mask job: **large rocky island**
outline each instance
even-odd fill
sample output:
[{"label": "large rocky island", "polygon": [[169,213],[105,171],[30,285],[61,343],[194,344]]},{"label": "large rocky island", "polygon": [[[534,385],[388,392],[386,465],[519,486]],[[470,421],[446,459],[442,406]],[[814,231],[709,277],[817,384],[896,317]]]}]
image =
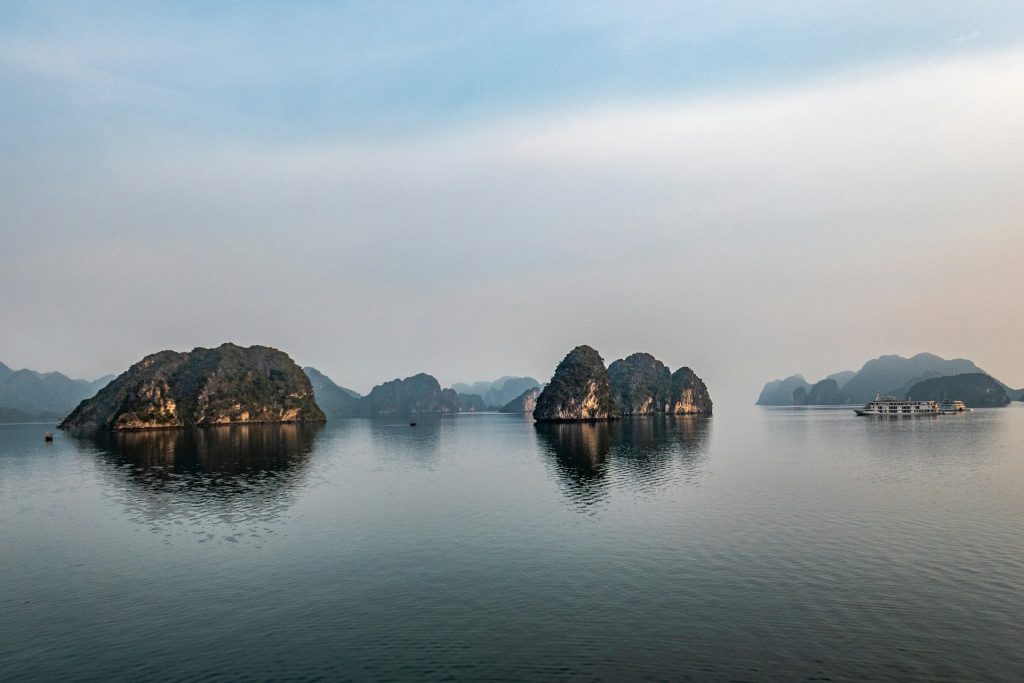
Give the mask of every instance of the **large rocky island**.
[{"label": "large rocky island", "polygon": [[242,347],[227,343],[215,348],[197,348],[189,352],[162,351],[145,357],[111,382],[92,398],[83,401],[60,424],[61,429],[108,429],[117,431],[211,425],[324,421],[325,417],[315,400],[311,383],[300,367],[284,352],[264,346]]},{"label": "large rocky island", "polygon": [[590,346],[578,346],[563,359],[556,369],[551,381],[538,396],[533,417],[539,422],[552,422],[606,420],[629,416],[711,414],[713,405],[704,382],[689,368],[681,368],[674,373],[649,353],[637,353],[614,362],[606,369],[599,353]]}]

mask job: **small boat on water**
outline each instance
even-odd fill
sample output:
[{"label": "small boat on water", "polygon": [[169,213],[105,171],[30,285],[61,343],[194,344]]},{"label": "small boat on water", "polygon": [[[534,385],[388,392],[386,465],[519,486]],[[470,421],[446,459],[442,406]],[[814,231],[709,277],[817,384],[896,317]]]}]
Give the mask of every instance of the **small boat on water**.
[{"label": "small boat on water", "polygon": [[54,439],[53,434],[50,432],[46,432],[44,435],[44,441],[47,442],[52,442]]},{"label": "small boat on water", "polygon": [[932,400],[918,401],[887,396],[876,395],[875,399],[866,404],[862,409],[854,409],[858,416],[914,417],[953,414],[973,411],[961,401],[943,401],[941,404]]}]

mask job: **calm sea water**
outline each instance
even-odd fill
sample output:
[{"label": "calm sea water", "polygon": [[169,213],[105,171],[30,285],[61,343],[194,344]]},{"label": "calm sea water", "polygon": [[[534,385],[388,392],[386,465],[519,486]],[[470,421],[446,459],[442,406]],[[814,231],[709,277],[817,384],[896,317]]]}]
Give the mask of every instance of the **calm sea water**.
[{"label": "calm sea water", "polygon": [[61,433],[44,445],[41,426],[0,426],[0,680],[78,680],[456,679],[965,680],[1024,680],[1024,405],[954,417],[887,421],[854,418],[852,411],[724,406],[713,419],[641,419],[614,424],[537,427],[528,418],[489,414],[420,418],[414,429],[401,420],[353,420],[320,427],[225,428],[80,439]]}]

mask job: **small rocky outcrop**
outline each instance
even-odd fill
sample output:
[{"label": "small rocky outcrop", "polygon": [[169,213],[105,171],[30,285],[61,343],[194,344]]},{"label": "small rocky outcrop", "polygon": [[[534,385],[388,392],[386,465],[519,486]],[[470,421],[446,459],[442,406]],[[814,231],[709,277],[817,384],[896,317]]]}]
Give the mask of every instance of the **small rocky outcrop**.
[{"label": "small rocky outcrop", "polygon": [[211,425],[323,421],[326,417],[316,403],[310,380],[288,355],[276,349],[261,346],[243,347],[228,343],[212,349],[197,348],[187,353],[164,351],[147,356],[100,390],[94,397],[81,402],[61,423],[60,428],[127,430]]},{"label": "small rocky outcrop", "polygon": [[675,371],[671,377],[671,392],[668,413],[676,415],[685,415],[696,414],[711,415],[713,410],[713,403],[705,383],[688,367],[684,367]]},{"label": "small rocky outcrop", "polygon": [[612,397],[608,374],[600,354],[591,347],[583,345],[575,348],[559,363],[550,382],[538,396],[534,416],[537,421],[547,422],[614,419],[618,414]]},{"label": "small rocky outcrop", "polygon": [[650,415],[665,414],[668,410],[671,399],[671,374],[669,368],[648,353],[635,353],[625,358],[615,361],[608,368],[608,374],[612,396],[617,412],[620,416],[633,415]]},{"label": "small rocky outcrop", "polygon": [[437,379],[425,373],[421,373],[410,377],[389,381],[375,387],[360,401],[360,413],[365,416],[373,416],[397,414],[437,413],[460,412],[460,403],[458,394],[453,389],[442,389]]},{"label": "small rocky outcrop", "polygon": [[538,387],[533,387],[525,391],[516,398],[510,401],[500,408],[500,412],[505,413],[532,413],[536,408],[537,400],[542,390]]}]

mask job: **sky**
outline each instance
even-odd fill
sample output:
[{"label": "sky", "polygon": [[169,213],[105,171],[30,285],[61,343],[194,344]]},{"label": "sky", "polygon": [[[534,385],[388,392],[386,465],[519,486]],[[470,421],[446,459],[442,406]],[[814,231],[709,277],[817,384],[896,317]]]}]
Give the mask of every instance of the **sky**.
[{"label": "sky", "polygon": [[713,398],[752,403],[765,381],[799,372],[812,381],[887,353],[967,357],[1012,387],[1024,386],[1024,62],[1024,4],[1015,2],[682,2],[53,3],[5,0],[0,10],[0,362],[88,378],[120,372],[149,352],[233,343],[273,345],[361,393],[382,381],[426,371],[446,385],[513,374],[548,379],[558,361],[576,344],[592,344],[608,362],[636,351],[651,352],[673,369],[687,364],[708,382]]}]

